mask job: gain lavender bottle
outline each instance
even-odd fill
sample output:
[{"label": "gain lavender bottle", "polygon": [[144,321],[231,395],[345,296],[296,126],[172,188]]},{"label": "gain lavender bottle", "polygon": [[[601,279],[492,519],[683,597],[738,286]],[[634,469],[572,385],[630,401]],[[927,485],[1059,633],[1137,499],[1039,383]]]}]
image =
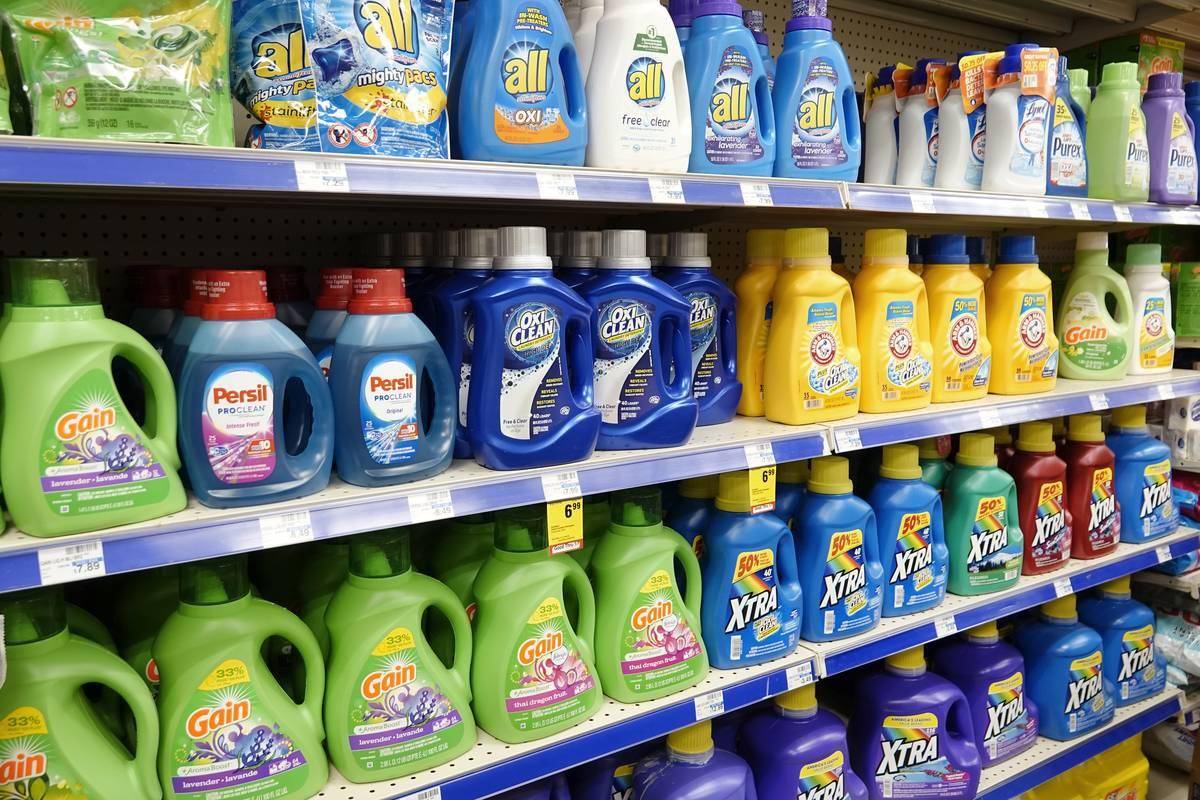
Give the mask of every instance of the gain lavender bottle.
[{"label": "gain lavender bottle", "polygon": [[1181,74],[1172,72],[1149,75],[1147,90],[1143,98],[1142,109],[1145,116],[1150,155],[1150,201],[1164,204],[1189,205],[1197,203],[1197,166],[1194,125],[1187,112]]}]

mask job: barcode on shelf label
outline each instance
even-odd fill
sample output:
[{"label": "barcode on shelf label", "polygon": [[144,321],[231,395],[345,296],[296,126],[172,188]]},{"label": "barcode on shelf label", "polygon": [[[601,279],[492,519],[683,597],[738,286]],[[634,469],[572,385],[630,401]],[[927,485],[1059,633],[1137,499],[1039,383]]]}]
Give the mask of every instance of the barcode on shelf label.
[{"label": "barcode on shelf label", "polygon": [[809,661],[804,662],[804,663],[790,667],[785,671],[786,683],[788,691],[808,685],[814,682],[813,662]]},{"label": "barcode on shelf label", "polygon": [[403,796],[398,800],[441,800],[442,794],[439,786],[434,786],[415,793]]},{"label": "barcode on shelf label", "polygon": [[1156,548],[1156,557],[1159,564],[1161,564],[1172,559],[1171,549],[1169,545],[1161,545]]},{"label": "barcode on shelf label", "polygon": [[681,179],[677,178],[651,177],[648,180],[652,203],[683,204],[686,200]]},{"label": "barcode on shelf label", "polygon": [[309,510],[298,511],[260,517],[260,527],[261,547],[272,548],[313,541],[314,535]]},{"label": "barcode on shelf label", "polygon": [[1026,200],[1028,216],[1038,218],[1048,218],[1049,214],[1045,202],[1040,200]]},{"label": "barcode on shelf label", "polygon": [[858,428],[840,428],[834,430],[834,438],[837,451],[841,452],[852,450],[857,450],[862,448],[862,443],[860,433]]},{"label": "barcode on shelf label", "polygon": [[1175,393],[1173,387],[1169,384],[1158,384],[1156,387],[1156,392],[1158,399],[1163,401],[1172,399]]},{"label": "barcode on shelf label", "polygon": [[538,171],[536,174],[541,200],[558,200],[577,201],[579,197],[575,176],[569,173]]},{"label": "barcode on shelf label", "polygon": [[1076,220],[1089,221],[1092,219],[1089,206],[1086,201],[1071,201],[1070,204],[1072,215]]},{"label": "barcode on shelf label", "polygon": [[910,200],[912,211],[918,213],[936,213],[936,208],[934,199],[931,194],[923,192],[910,192]]},{"label": "barcode on shelf label", "polygon": [[772,445],[768,441],[763,443],[749,444],[745,445],[744,448],[747,468],[751,469],[761,467],[771,466],[776,464]]},{"label": "barcode on shelf label", "polygon": [[297,187],[298,191],[321,192],[337,192],[346,193],[350,191],[350,187],[345,162],[331,159],[312,159],[302,158],[294,162]]},{"label": "barcode on shelf label", "polygon": [[50,585],[88,578],[104,576],[106,572],[103,544],[99,540],[83,543],[47,548],[38,551],[38,557],[41,585]]},{"label": "barcode on shelf label", "polygon": [[724,699],[722,690],[716,690],[699,696],[694,699],[696,721],[702,721],[720,715],[724,713]]},{"label": "barcode on shelf label", "polygon": [[770,184],[763,182],[741,181],[740,185],[744,206],[773,206],[773,199]]},{"label": "barcode on shelf label", "polygon": [[1124,222],[1133,222],[1132,212],[1128,206],[1117,204],[1114,207],[1114,214],[1117,221]]},{"label": "barcode on shelf label", "polygon": [[937,618],[934,623],[935,627],[935,631],[938,638],[943,638],[951,636],[958,632],[955,619],[952,615]]},{"label": "barcode on shelf label", "polygon": [[1090,405],[1092,410],[1107,410],[1109,407],[1109,401],[1107,395],[1103,393],[1091,393],[1089,396]]},{"label": "barcode on shelf label", "polygon": [[986,407],[979,410],[979,417],[981,428],[991,428],[998,427],[1002,424],[999,412],[994,408]]},{"label": "barcode on shelf label", "polygon": [[1063,577],[1054,581],[1053,586],[1056,598],[1060,598],[1073,593],[1073,588],[1069,577]]},{"label": "barcode on shelf label", "polygon": [[454,516],[453,504],[450,490],[439,490],[432,492],[411,495],[408,499],[410,520],[412,524],[449,518]]},{"label": "barcode on shelf label", "polygon": [[574,471],[566,471],[547,475],[541,475],[544,500],[550,502],[574,498],[582,496],[581,488],[578,473]]}]

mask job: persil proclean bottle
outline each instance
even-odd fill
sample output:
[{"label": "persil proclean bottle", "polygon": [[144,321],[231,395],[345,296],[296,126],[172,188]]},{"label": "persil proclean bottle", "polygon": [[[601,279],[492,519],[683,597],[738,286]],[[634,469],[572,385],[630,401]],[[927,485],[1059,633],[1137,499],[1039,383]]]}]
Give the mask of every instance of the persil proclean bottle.
[{"label": "persil proclean bottle", "polygon": [[188,271],[184,280],[187,285],[187,294],[184,300],[180,315],[176,317],[168,334],[161,354],[172,377],[176,381],[189,345],[200,322],[200,312],[207,295],[207,275],[205,270],[193,269]]},{"label": "persil proclean bottle", "polygon": [[333,344],[347,316],[347,308],[352,292],[353,269],[327,268],[320,271],[321,289],[314,303],[315,309],[305,333],[305,342],[313,353],[323,374],[328,378],[333,351]]},{"label": "persil proclean bottle", "polygon": [[764,416],[763,392],[765,359],[773,313],[773,290],[782,265],[784,246],[784,231],[780,229],[752,229],[746,235],[746,267],[733,284],[737,300],[736,314],[737,324],[737,361],[738,377],[744,387],[737,412],[744,416]]},{"label": "persil proclean bottle", "polygon": [[1003,236],[1001,240],[995,271],[986,284],[986,312],[988,337],[993,349],[993,362],[989,390],[993,394],[1013,395],[1046,392],[1055,388],[1059,358],[1059,343],[1054,334],[1050,279],[1039,269],[1034,236]]},{"label": "persil proclean bottle", "polygon": [[305,270],[300,266],[288,265],[287,266],[273,267],[267,270],[267,290],[268,298],[275,306],[277,318],[297,334],[303,336],[314,310],[305,281]]},{"label": "persil proclean bottle", "polygon": [[922,276],[928,295],[930,314],[930,333],[934,349],[932,364],[932,403],[980,399],[987,394],[991,374],[992,346],[987,337],[984,291],[984,284],[970,269],[965,237],[958,235],[937,235],[930,237]]}]

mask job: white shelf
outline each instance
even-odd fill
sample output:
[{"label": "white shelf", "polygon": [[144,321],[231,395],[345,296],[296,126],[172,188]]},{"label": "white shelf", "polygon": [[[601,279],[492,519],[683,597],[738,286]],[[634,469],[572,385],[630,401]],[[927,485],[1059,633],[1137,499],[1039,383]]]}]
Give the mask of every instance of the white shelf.
[{"label": "white shelf", "polygon": [[1176,576],[1154,571],[1147,571],[1139,573],[1135,576],[1135,581],[1139,583],[1164,587],[1181,592],[1196,600],[1200,600],[1200,569],[1192,572]]}]

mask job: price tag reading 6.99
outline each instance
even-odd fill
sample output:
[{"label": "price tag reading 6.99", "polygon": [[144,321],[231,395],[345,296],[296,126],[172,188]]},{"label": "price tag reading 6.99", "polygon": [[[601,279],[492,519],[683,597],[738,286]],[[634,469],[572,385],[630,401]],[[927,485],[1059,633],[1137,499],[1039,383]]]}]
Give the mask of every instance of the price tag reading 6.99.
[{"label": "price tag reading 6.99", "polygon": [[551,556],[582,549],[583,545],[583,499],[577,497],[559,501],[547,503],[547,532]]},{"label": "price tag reading 6.99", "polygon": [[776,503],[776,466],[769,465],[748,470],[749,495],[750,510],[751,514],[758,514],[773,511]]}]

